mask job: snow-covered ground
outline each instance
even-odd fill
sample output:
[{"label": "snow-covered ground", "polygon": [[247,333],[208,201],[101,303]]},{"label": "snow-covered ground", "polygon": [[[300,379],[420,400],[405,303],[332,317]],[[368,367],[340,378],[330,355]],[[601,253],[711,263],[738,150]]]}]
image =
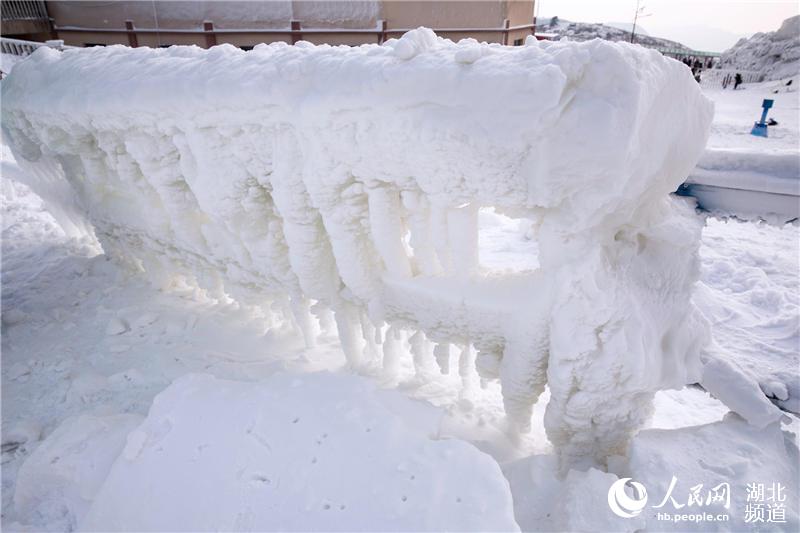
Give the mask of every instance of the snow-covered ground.
[{"label": "snow-covered ground", "polygon": [[[692,192],[706,209],[735,215],[747,220],[763,219],[781,223],[795,219],[800,215],[800,141],[798,137],[800,112],[799,75],[792,78],[744,85],[737,90],[722,88],[719,77],[703,80],[704,92],[715,101],[715,115],[706,151],[691,174],[688,181],[694,184]],[[764,99],[774,101],[767,117],[778,122],[768,128],[768,138],[749,134],[753,123],[760,119]]]},{"label": "snow-covered ground", "polygon": [[[800,86],[800,75],[796,75],[792,78],[745,85],[734,91],[730,85],[726,90],[719,85],[704,84],[704,92],[715,102],[715,115],[707,148],[713,150],[728,150],[744,152],[755,152],[767,155],[780,154],[796,154],[800,145]],[[749,134],[753,124],[760,119],[763,99],[772,99],[774,103],[768,114],[768,118],[773,118],[779,123],[768,128],[768,139]],[[791,80],[790,86],[785,84]]]},{"label": "snow-covered ground", "polygon": [[[789,414],[783,424],[754,429],[697,386],[657,394],[651,427],[634,438],[628,458],[618,457],[615,470],[645,484],[651,501],[638,518],[619,518],[611,513],[606,495],[618,476],[594,470],[569,472],[563,480],[557,477],[557,460],[543,430],[543,401],[536,405],[531,434],[509,438],[498,385],[482,387],[475,373],[467,373],[465,390],[458,374],[416,377],[410,359],[402,358],[399,385],[376,376],[356,376],[347,369],[336,336],[323,333],[314,349],[306,349],[298,331],[269,329],[266,319],[255,309],[216,300],[192,286],[162,292],[105,257],[95,241],[68,238],[29,189],[6,178],[18,169],[4,148],[2,190],[2,524],[4,530],[195,530],[386,530],[553,530],[588,531],[720,529],[717,522],[684,524],[659,519],[654,508],[667,493],[672,476],[678,479],[671,495],[682,505],[701,482],[702,495],[722,483],[730,483],[730,508],[703,507],[730,514],[723,529],[746,530],[747,483],[780,483],[787,488],[786,523],[773,525],[787,531],[798,530],[798,420]],[[703,233],[701,282],[694,300],[711,323],[714,341],[706,356],[737,366],[786,410],[798,412],[800,234],[797,228],[709,219]],[[708,91],[718,106],[709,147],[787,153],[798,142],[796,92],[780,98],[774,111],[794,109],[769,140],[746,136],[765,90],[750,86],[743,91]],[[537,266],[536,245],[519,222],[489,211],[480,212],[480,256],[483,267],[520,271]],[[660,511],[686,513],[670,502]]]}]

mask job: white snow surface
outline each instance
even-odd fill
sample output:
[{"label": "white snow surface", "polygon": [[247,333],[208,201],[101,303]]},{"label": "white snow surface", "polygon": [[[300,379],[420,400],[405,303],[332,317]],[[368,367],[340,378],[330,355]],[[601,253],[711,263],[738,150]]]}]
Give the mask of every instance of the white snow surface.
[{"label": "white snow surface", "polygon": [[[734,216],[746,220],[763,220],[780,225],[797,217],[800,212],[800,106],[798,89],[799,77],[760,83],[744,84],[734,91],[731,85],[725,90],[716,81],[703,82],[703,93],[715,102],[715,113],[707,148],[686,182],[715,187],[713,196],[704,198],[704,206],[723,216]],[[774,102],[767,116],[778,123],[768,127],[768,137],[753,136],[750,132],[754,122],[760,119],[764,98]]]},{"label": "white snow surface", "polygon": [[0,53],[0,69],[4,74],[8,74],[11,70],[22,58],[19,56],[11,54]]},{"label": "white snow surface", "polygon": [[32,523],[55,525],[60,529],[73,530],[77,527],[77,520],[85,514],[101,485],[105,482],[114,461],[122,451],[129,433],[140,425],[144,418],[135,414],[117,414],[104,416],[81,415],[64,420],[35,450],[20,468],[14,493],[14,505],[21,515],[29,517]]},{"label": "white snow surface", "polygon": [[[719,85],[704,85],[703,90],[707,97],[714,101],[715,111],[707,147],[711,151],[751,154],[765,158],[772,156],[792,156],[796,158],[800,141],[800,94],[798,85],[800,77],[796,73],[794,78],[777,81],[741,85],[738,90],[724,89]],[[778,125],[768,126],[768,138],[755,136],[750,134],[754,122],[760,119],[763,99],[773,99],[773,105],[767,116],[778,121]],[[793,82],[789,85],[785,85],[789,81]]]},{"label": "white snow surface", "polygon": [[[394,391],[379,391],[364,378],[318,373],[301,376],[276,374],[264,381],[248,384],[195,374],[181,378],[156,397],[145,422],[128,436],[127,443],[79,528],[89,531],[380,531],[516,531],[510,492],[496,460],[459,439],[431,440],[438,435],[441,413],[428,404],[413,401]],[[190,500],[194,509],[189,517],[182,506]],[[221,454],[216,450],[233,450],[232,454]]]},{"label": "white snow surface", "polygon": [[[566,464],[603,464],[609,455],[622,452],[633,432],[646,421],[655,391],[697,382],[707,326],[692,304],[701,223],[688,206],[668,196],[685,178],[704,148],[713,108],[683,65],[641,47],[598,41],[575,43],[528,42],[524,48],[448,41],[421,27],[381,46],[341,47],[275,44],[245,52],[229,46],[151,50],[113,47],[64,51],[39,50],[15,68],[3,85],[3,126],[30,182],[68,232],[78,235],[93,231],[107,254],[145,272],[157,286],[198,285],[212,297],[260,307],[270,321],[295,323],[310,348],[333,318],[350,367],[395,375],[398,344],[408,330],[417,374],[450,372],[449,353],[455,347],[465,367],[477,350],[476,364],[483,380],[500,379],[506,414],[517,432],[529,431],[533,405],[549,384],[550,396],[545,423]],[[540,269],[510,274],[480,268],[478,210],[490,206],[512,216],[536,219]],[[126,324],[108,323],[111,335],[126,332]]]},{"label": "white snow surface", "polygon": [[[649,506],[643,514],[649,531],[694,531],[702,529],[723,531],[795,531],[799,528],[797,490],[799,478],[797,440],[795,434],[781,430],[778,423],[758,429],[731,412],[721,421],[696,427],[673,430],[654,429],[642,431],[632,443],[626,477],[630,476],[646,486],[655,506],[669,494],[669,486],[674,476],[676,482],[671,495],[682,508],[678,509],[669,502],[659,510]],[[785,492],[785,521],[781,523],[754,523],[746,518],[748,492],[746,486],[753,483],[780,484],[785,487],[795,487]],[[657,520],[657,512],[684,514],[705,512],[710,514],[727,513],[730,518],[724,524],[712,522],[696,525],[685,522]],[[730,503],[727,510],[723,500],[703,506],[689,505],[689,495],[694,492],[691,488],[700,488],[698,492],[704,500],[709,490],[727,482],[729,489]]]}]

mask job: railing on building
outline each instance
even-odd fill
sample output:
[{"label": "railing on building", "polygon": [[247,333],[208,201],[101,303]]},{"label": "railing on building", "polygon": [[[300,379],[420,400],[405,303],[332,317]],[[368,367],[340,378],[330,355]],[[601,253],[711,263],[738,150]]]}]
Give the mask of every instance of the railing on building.
[{"label": "railing on building", "polygon": [[[74,47],[65,46],[62,40],[54,40],[43,43],[2,37],[0,37],[0,53],[7,55],[11,55],[19,57],[25,57],[31,54],[38,48],[46,46],[61,50]],[[8,72],[0,69],[0,79],[3,79]]]},{"label": "railing on building", "polygon": [[0,4],[0,17],[3,22],[12,21],[49,21],[47,10],[44,1],[12,0],[3,0]]},{"label": "railing on building", "polygon": [[[54,32],[113,33],[126,33],[130,47],[138,47],[138,34],[177,35],[181,34],[204,35],[206,47],[217,45],[217,35],[244,34],[275,35],[287,36],[290,43],[295,43],[303,39],[305,35],[374,35],[377,43],[382,43],[392,36],[399,36],[413,28],[388,28],[386,20],[378,20],[375,28],[303,28],[301,21],[291,20],[288,28],[260,28],[238,29],[216,28],[212,21],[204,21],[202,27],[186,29],[146,28],[135,27],[133,20],[127,20],[124,28],[96,28],[73,26],[53,26]],[[494,33],[502,35],[502,44],[508,44],[509,33],[526,29],[533,35],[535,31],[535,21],[529,24],[511,26],[507,18],[501,27],[463,28],[432,28],[437,34],[444,35],[449,33],[470,34]]]},{"label": "railing on building", "polygon": [[38,42],[15,39],[3,37],[0,37],[0,53],[24,57],[29,55],[39,48],[44,46],[60,50],[77,47],[65,45],[63,40],[51,40],[44,42]]},{"label": "railing on building", "polygon": [[660,52],[664,55],[672,57],[681,57],[704,58],[718,58],[721,54],[717,52],[700,51],[677,48],[667,48],[655,46],[651,47],[652,48]]},{"label": "railing on building", "polygon": [[763,74],[756,71],[740,70],[729,68],[714,68],[704,70],[701,74],[701,83],[705,86],[722,86],[723,82],[727,79],[726,85],[734,85],[735,78],[736,74],[740,74],[742,78],[742,83],[757,83],[763,81]]}]

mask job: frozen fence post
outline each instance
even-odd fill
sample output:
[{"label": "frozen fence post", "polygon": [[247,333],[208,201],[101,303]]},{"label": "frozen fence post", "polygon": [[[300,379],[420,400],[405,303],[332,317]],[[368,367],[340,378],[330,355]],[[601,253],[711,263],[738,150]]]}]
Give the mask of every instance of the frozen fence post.
[{"label": "frozen fence post", "polygon": [[138,47],[138,38],[135,30],[133,20],[125,20],[125,26],[127,33],[129,46],[132,48]]},{"label": "frozen fence post", "polygon": [[377,25],[378,35],[377,40],[378,44],[382,44],[386,41],[387,24],[386,20],[380,19],[382,20],[378,20]]},{"label": "frozen fence post", "polygon": [[[609,455],[623,452],[631,435],[646,421],[654,392],[698,381],[706,326],[692,304],[701,224],[691,208],[670,197],[702,154],[713,110],[684,66],[640,47],[600,41],[581,43],[530,42],[527,47],[498,47],[466,40],[455,45],[420,27],[384,44],[351,48],[273,45],[245,55],[219,46],[212,51],[183,50],[82,49],[71,54],[41,53],[18,65],[2,85],[3,125],[18,160],[61,224],[75,231],[92,227],[108,255],[142,267],[154,281],[181,275],[214,294],[262,308],[277,329],[296,325],[311,346],[318,330],[329,331],[332,316],[350,369],[396,378],[402,357],[412,359],[419,379],[431,379],[435,365],[449,372],[451,345],[460,346],[459,373],[466,387],[473,362],[483,380],[500,381],[505,411],[515,432],[530,428],[532,407],[549,385],[545,429],[566,465],[602,464]],[[484,206],[538,222],[539,270],[519,273],[486,272],[478,257],[478,212]],[[291,22],[292,43],[302,38],[299,20]],[[135,31],[130,20],[126,26],[135,47]]]},{"label": "frozen fence post", "polygon": [[508,19],[504,19],[503,24],[502,41],[501,41],[503,45],[508,45],[509,35],[510,20]]},{"label": "frozen fence post", "polygon": [[291,44],[295,44],[299,41],[303,39],[303,36],[301,32],[301,21],[297,20],[290,21],[291,39]]},{"label": "frozen fence post", "polygon": [[217,45],[217,41],[216,34],[214,31],[214,26],[212,21],[203,21],[203,29],[205,33],[205,38],[206,48],[210,48]]}]

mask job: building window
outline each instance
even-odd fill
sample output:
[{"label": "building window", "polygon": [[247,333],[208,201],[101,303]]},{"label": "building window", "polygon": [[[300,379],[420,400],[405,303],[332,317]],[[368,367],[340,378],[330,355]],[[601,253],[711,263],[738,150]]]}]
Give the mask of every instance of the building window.
[{"label": "building window", "polygon": [[521,39],[516,39],[513,41],[513,45],[516,46],[522,46],[524,43],[524,39],[520,38]]},{"label": "building window", "polygon": [[99,46],[103,47],[107,45],[103,43],[84,43],[83,46],[86,47],[95,47]]},{"label": "building window", "polygon": [[243,45],[245,46],[240,46],[239,48],[245,51],[249,51],[253,49],[253,46],[249,45]]}]

